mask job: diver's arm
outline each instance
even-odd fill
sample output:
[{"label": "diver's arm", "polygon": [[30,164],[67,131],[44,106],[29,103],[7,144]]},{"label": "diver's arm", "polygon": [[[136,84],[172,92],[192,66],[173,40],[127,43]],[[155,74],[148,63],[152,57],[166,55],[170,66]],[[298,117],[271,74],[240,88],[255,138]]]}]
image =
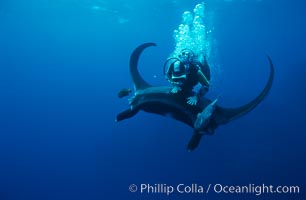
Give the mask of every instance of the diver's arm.
[{"label": "diver's arm", "polygon": [[201,84],[207,86],[208,88],[210,84],[206,77],[202,72],[203,71],[199,70],[197,72],[198,79]]}]

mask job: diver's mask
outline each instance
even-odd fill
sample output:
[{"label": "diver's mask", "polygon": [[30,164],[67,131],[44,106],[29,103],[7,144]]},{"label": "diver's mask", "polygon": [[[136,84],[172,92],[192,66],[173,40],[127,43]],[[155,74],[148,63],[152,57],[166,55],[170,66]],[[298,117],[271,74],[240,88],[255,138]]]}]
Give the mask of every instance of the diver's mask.
[{"label": "diver's mask", "polygon": [[188,49],[184,49],[180,52],[182,53],[179,55],[180,60],[186,65],[188,65],[192,62],[194,55],[192,51]]}]

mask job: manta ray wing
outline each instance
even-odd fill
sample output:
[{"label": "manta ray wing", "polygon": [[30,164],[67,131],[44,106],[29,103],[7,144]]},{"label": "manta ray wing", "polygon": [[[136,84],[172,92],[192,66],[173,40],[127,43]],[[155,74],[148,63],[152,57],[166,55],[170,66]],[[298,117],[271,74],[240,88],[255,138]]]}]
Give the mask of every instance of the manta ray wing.
[{"label": "manta ray wing", "polygon": [[[146,48],[157,45],[154,43],[144,43],[136,48],[131,55],[129,68],[135,89],[135,94],[130,100],[130,108],[118,114],[115,121],[119,121],[130,118],[137,114],[140,109],[147,112],[171,117],[188,125],[193,128],[198,114],[202,112],[212,101],[206,98],[201,99],[196,106],[191,106],[186,103],[186,97],[191,94],[172,94],[170,91],[172,87],[157,87],[149,85],[141,76],[138,70],[138,62],[141,54]],[[216,128],[220,125],[225,124],[246,114],[255,108],[259,103],[263,101],[271,89],[274,77],[274,67],[271,58],[267,55],[270,65],[270,75],[267,84],[259,95],[254,99],[245,105],[235,108],[224,108],[217,105],[212,114],[207,125],[205,125],[204,130],[195,130],[191,139],[187,146],[188,150],[192,150],[197,147],[202,137],[204,131],[209,134],[213,133]]]}]

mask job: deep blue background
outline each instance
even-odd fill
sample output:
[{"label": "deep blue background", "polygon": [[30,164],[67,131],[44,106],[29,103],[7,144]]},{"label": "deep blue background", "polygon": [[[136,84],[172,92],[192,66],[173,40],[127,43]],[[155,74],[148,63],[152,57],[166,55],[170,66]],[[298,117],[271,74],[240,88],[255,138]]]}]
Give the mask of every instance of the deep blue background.
[{"label": "deep blue background", "polygon": [[306,0],[289,1],[247,0],[217,1],[207,0],[207,8],[213,13],[214,37],[217,42],[216,62],[222,70],[217,78],[216,89],[209,94],[212,98],[222,92],[219,103],[225,106],[238,106],[254,98],[264,86],[269,74],[265,52],[272,57],[276,72],[273,87],[266,100],[247,116],[219,128],[214,136],[204,137],[199,148],[190,154],[185,148],[193,130],[185,125],[170,119],[141,112],[132,119],[118,123],[114,122],[115,115],[128,107],[127,100],[118,99],[116,95],[121,88],[132,86],[128,70],[128,62],[130,54],[136,46],[144,42],[156,42],[159,46],[145,50],[140,63],[140,69],[147,80],[154,84],[167,84],[162,74],[162,64],[174,48],[172,33],[179,23],[183,11],[192,9],[199,1],[140,1],[38,0],[1,0],[0,5],[0,200],[47,199],[112,199],[253,199],[256,195],[173,195],[169,197],[162,195],[143,195],[128,192],[128,186],[133,183],[163,183],[168,185],[197,183],[204,185],[218,183],[232,185],[247,184],[300,185],[302,194],[296,195],[264,195],[255,199],[302,199],[305,194],[306,144],[305,68],[306,64]]}]

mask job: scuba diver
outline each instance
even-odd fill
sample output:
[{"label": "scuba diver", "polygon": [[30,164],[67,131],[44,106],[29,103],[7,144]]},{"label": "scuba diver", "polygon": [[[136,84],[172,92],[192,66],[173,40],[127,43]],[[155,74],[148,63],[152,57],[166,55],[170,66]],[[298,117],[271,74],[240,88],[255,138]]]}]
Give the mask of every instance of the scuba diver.
[{"label": "scuba diver", "polygon": [[[173,86],[171,93],[177,93],[181,91],[189,95],[191,92],[193,96],[187,97],[187,103],[190,105],[197,105],[198,99],[205,95],[208,90],[210,83],[209,84],[210,76],[210,70],[206,59],[205,57],[203,63],[198,62],[195,58],[194,54],[191,50],[187,49],[183,49],[178,57],[180,58],[169,58],[165,63],[164,67],[164,71],[165,75],[168,80]],[[195,95],[192,93],[193,89],[199,82],[201,85],[201,87]]]}]

